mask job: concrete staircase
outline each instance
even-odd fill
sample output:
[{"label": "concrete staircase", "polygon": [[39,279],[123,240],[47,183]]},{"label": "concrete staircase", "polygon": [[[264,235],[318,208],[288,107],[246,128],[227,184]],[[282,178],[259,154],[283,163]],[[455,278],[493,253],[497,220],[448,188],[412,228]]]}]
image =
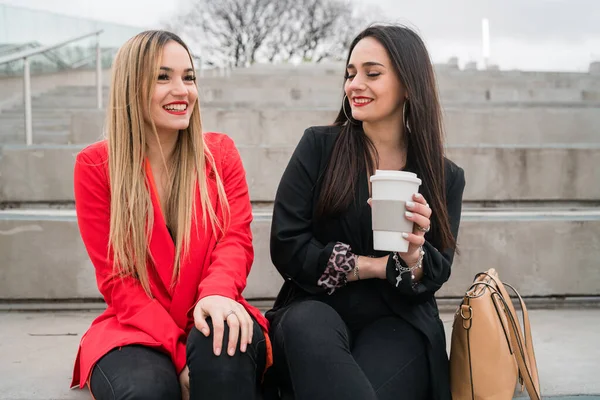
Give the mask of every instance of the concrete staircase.
[{"label": "concrete staircase", "polygon": [[[47,91],[32,98],[32,124],[34,135],[34,143],[40,145],[73,143],[75,139],[71,136],[72,128],[78,131],[77,121],[85,117],[85,111],[97,112],[96,87],[68,86],[60,87]],[[21,103],[5,109],[0,112],[0,145],[7,144],[20,144],[25,143],[25,132],[24,107]],[[108,98],[108,87],[104,87],[103,92],[103,104],[107,104]]]},{"label": "concrete staircase", "polygon": [[[519,288],[525,296],[556,298],[600,296],[600,208],[600,77],[587,74],[557,74],[438,70],[446,124],[449,157],[465,169],[467,177],[464,212],[460,238],[461,254],[454,265],[452,278],[438,296],[452,298],[460,297],[476,271],[496,266],[507,281],[519,282]],[[95,110],[96,88],[69,85],[53,87],[33,100],[35,146],[22,146],[22,106],[0,112],[0,202],[5,208],[0,214],[0,300],[7,302],[99,299],[92,268],[79,237],[73,208],[72,173],[75,154],[85,145],[101,138],[104,111]],[[271,206],[279,179],[305,127],[330,123],[336,115],[340,99],[341,82],[335,66],[311,70],[276,69],[272,71],[234,70],[229,77],[209,77],[198,79],[204,129],[226,132],[234,138],[243,158],[255,210],[254,231],[257,258],[245,294],[250,299],[273,299],[282,281],[269,261],[268,242]]]},{"label": "concrete staircase", "polygon": [[[454,262],[452,277],[438,295],[447,336],[451,333],[452,312],[476,272],[494,266],[505,281],[514,283],[534,310],[530,313],[544,397],[586,395],[577,399],[599,399],[600,389],[596,375],[600,354],[591,343],[597,335],[600,297],[600,76],[589,74],[462,71],[438,68],[438,77],[444,109],[449,157],[465,169],[467,182],[459,243],[461,253]],[[89,398],[89,392],[68,390],[72,362],[78,341],[94,316],[104,307],[96,287],[93,269],[80,239],[73,207],[72,173],[75,156],[80,149],[101,137],[105,111],[96,110],[96,88],[83,86],[80,81],[55,76],[43,83],[48,87],[33,100],[34,146],[24,146],[23,106],[3,107],[0,116],[0,310],[22,312],[0,312],[0,397],[8,399],[54,399],[69,400]],[[282,283],[269,258],[268,244],[272,203],[279,179],[305,127],[330,123],[336,115],[341,97],[340,65],[294,69],[274,67],[231,71],[228,77],[206,77],[199,80],[204,129],[226,132],[235,140],[244,161],[254,208],[253,230],[256,259],[244,295],[262,308],[268,308]],[[52,82],[75,82],[79,85],[56,85]],[[41,359],[55,366],[48,371]],[[40,312],[72,309],[77,312]],[[105,105],[109,91],[104,89]]]}]

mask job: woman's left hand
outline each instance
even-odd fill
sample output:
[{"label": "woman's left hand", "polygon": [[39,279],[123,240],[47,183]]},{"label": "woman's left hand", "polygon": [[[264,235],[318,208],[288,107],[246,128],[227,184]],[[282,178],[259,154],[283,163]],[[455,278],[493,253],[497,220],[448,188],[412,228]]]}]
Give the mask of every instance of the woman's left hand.
[{"label": "woman's left hand", "polygon": [[403,260],[409,265],[411,265],[417,262],[419,258],[420,247],[425,243],[424,235],[430,228],[432,211],[427,202],[421,194],[417,193],[413,195],[413,202],[406,202],[406,208],[407,210],[405,216],[408,220],[414,222],[413,232],[408,233],[403,233],[403,237],[410,243],[407,253],[399,253]]},{"label": "woman's left hand", "polygon": [[220,356],[222,348],[224,344],[224,323],[226,322],[229,328],[229,335],[227,347],[227,352],[230,356],[234,355],[239,337],[240,349],[241,352],[245,352],[248,344],[252,343],[253,325],[253,320],[243,306],[238,302],[226,297],[217,295],[212,295],[203,298],[197,303],[194,309],[193,315],[196,328],[208,337],[210,333],[210,329],[206,320],[209,316],[212,320],[213,330],[213,351],[216,356]]}]

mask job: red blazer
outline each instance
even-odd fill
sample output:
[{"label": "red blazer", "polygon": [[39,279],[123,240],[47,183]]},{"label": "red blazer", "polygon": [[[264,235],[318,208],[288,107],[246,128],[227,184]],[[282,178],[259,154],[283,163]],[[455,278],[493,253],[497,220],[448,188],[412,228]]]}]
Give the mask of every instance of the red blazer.
[{"label": "red blazer", "polygon": [[[193,325],[193,309],[198,300],[209,295],[220,295],[239,301],[267,333],[268,323],[259,310],[249,305],[242,296],[254,257],[251,232],[252,210],[243,166],[238,152],[232,140],[224,134],[206,133],[205,142],[215,158],[216,166],[224,185],[231,211],[231,224],[225,236],[217,243],[210,229],[192,227],[189,258],[182,261],[179,281],[171,287],[171,280],[174,262],[175,246],[165,224],[157,196],[153,189],[151,173],[148,180],[154,212],[154,224],[149,248],[156,265],[148,265],[150,284],[154,299],[149,298],[137,280],[130,278],[112,278],[113,262],[107,256],[110,214],[110,194],[107,145],[106,141],[95,143],[79,153],[75,164],[74,187],[77,217],[81,236],[95,269],[98,286],[108,308],[95,319],[81,340],[74,368],[72,387],[78,385],[82,388],[88,382],[93,365],[111,349],[124,345],[137,344],[159,348],[169,354],[178,372],[182,371],[186,363],[186,338]],[[210,197],[216,206],[217,192],[214,180],[209,180]],[[197,209],[200,210],[200,199],[197,193]],[[202,221],[201,214],[197,220]]]}]

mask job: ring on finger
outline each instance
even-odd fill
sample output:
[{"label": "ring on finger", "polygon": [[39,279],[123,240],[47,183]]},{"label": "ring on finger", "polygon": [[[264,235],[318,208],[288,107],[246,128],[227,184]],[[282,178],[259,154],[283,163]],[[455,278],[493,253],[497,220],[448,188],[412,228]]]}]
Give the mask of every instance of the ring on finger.
[{"label": "ring on finger", "polygon": [[430,227],[432,226],[428,226],[427,228],[420,227],[422,226],[417,225],[417,229],[422,232],[426,233],[430,231]]},{"label": "ring on finger", "polygon": [[234,310],[230,310],[226,315],[226,319],[233,314],[234,315],[235,315],[235,311]]}]

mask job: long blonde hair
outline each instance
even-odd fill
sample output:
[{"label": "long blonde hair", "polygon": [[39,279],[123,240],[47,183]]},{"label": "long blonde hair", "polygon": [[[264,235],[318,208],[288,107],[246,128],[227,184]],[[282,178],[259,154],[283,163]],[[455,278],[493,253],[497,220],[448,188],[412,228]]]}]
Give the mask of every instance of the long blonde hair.
[{"label": "long blonde hair", "polygon": [[[158,133],[149,113],[152,95],[159,73],[162,50],[168,41],[174,41],[183,46],[189,54],[189,49],[177,35],[164,31],[146,31],[135,36],[126,42],[117,53],[112,69],[112,83],[106,124],[108,140],[108,161],[111,192],[110,213],[109,254],[113,257],[115,274],[121,276],[132,276],[138,279],[147,294],[152,297],[146,263],[153,258],[149,250],[152,228],[154,223],[152,202],[145,170],[147,122],[149,122],[158,144]],[[228,226],[230,213],[222,181],[217,171],[214,159],[204,141],[201,124],[199,104],[197,100],[192,110],[189,127],[180,131],[171,161],[167,167],[170,189],[166,207],[165,220],[173,233],[176,248],[172,284],[178,280],[181,262],[188,256],[193,221],[197,224],[195,208],[195,192],[199,189],[203,228],[207,230],[210,224],[213,236],[223,235]],[[218,191],[218,206],[221,210],[222,219],[218,217],[216,209],[212,206],[208,188],[208,171],[215,180]]]}]

